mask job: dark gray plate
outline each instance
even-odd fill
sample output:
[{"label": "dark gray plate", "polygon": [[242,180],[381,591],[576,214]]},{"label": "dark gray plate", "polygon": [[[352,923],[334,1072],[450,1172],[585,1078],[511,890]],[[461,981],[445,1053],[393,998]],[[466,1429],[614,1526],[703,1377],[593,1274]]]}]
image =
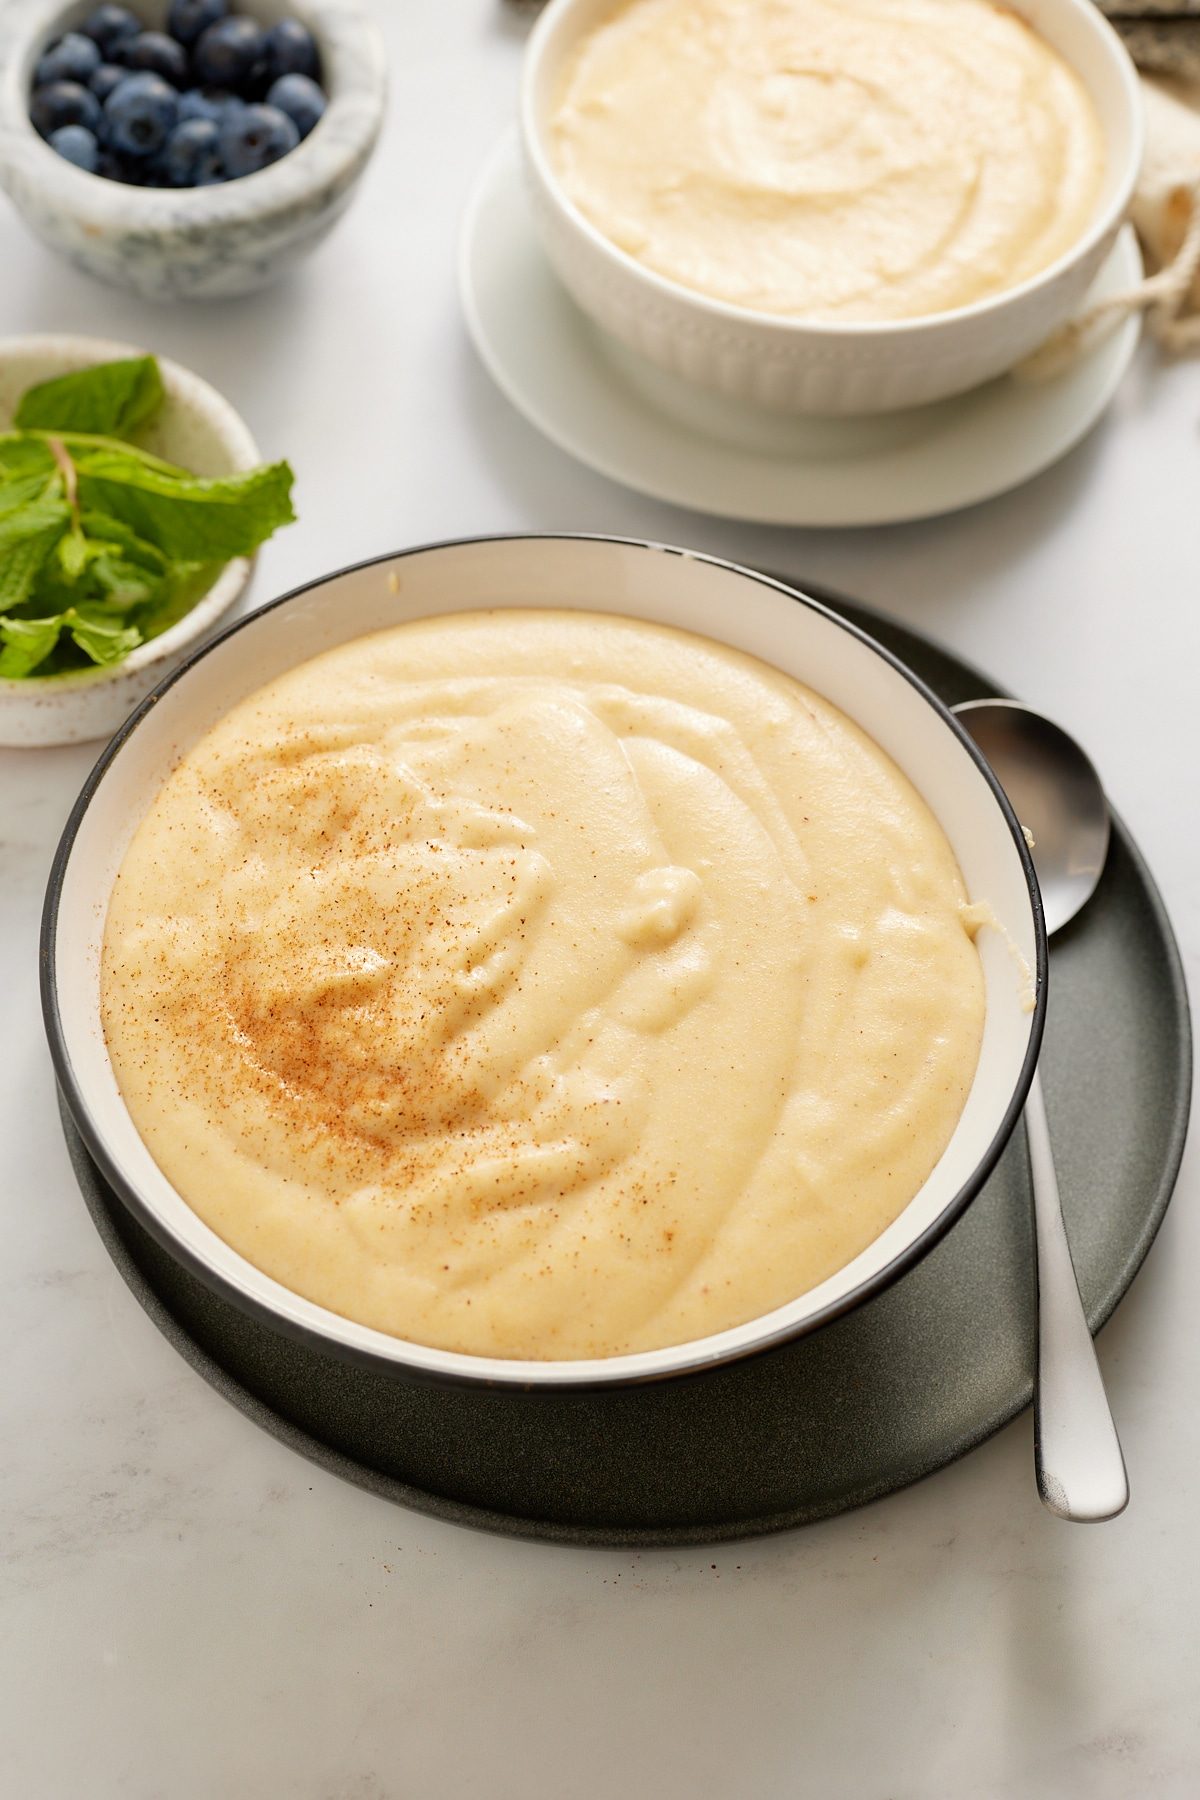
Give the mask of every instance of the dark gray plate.
[{"label": "dark gray plate", "polygon": [[[575,1543],[644,1546],[724,1539],[806,1523],[884,1495],[938,1469],[984,1440],[1031,1400],[1034,1332],[1031,1226],[1025,1146],[1019,1130],[982,1193],[925,1260],[879,1297],[815,1334],[748,1361],[669,1384],[596,1393],[542,1395],[413,1385],[288,1340],[213,1294],[143,1231],[103,1182],[64,1111],[67,1141],[83,1194],[112,1259],[147,1313],[193,1367],[246,1414],[312,1460],[383,1497],[446,1519],[515,1535]],[[1182,1155],[1190,1095],[1191,1029],[1179,956],[1157,889],[1120,820],[1094,902],[1053,944],[1050,1008],[1042,1066],[1067,1223],[1089,1321],[1098,1330],[1128,1288],[1164,1216]],[[897,653],[950,704],[999,691],[970,667],[880,614],[819,594]]]}]

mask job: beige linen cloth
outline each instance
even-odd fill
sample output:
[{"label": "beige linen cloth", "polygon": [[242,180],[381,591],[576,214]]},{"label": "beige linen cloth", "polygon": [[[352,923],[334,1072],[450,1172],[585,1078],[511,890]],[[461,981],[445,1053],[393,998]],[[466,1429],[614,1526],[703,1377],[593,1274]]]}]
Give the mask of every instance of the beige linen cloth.
[{"label": "beige linen cloth", "polygon": [[1100,304],[1059,334],[1031,360],[1037,373],[1049,373],[1110,327],[1114,319],[1140,309],[1146,313],[1149,330],[1165,349],[1175,352],[1200,349],[1200,0],[1097,0],[1141,69],[1146,121],[1146,154],[1130,212],[1146,258],[1148,277],[1137,288]]}]

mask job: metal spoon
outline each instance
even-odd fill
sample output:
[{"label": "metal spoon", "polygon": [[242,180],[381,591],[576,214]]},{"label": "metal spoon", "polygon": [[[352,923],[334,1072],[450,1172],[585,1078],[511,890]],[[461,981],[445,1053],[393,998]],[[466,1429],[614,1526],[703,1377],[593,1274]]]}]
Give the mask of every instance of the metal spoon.
[{"label": "metal spoon", "polygon": [[[1039,1493],[1045,1505],[1060,1518],[1096,1523],[1118,1515],[1128,1503],[1129,1491],[1125,1465],[1079,1293],[1063,1221],[1040,1077],[1035,1071],[1024,1112],[1033,1187],[1037,1262],[1038,1338],[1035,1395],[1035,1464]],[[1033,856],[1050,935],[1067,924],[1094,893],[1108,850],[1111,822],[1097,770],[1073,739],[1050,720],[1012,700],[966,702],[954,709],[985,755],[1034,841]]]}]

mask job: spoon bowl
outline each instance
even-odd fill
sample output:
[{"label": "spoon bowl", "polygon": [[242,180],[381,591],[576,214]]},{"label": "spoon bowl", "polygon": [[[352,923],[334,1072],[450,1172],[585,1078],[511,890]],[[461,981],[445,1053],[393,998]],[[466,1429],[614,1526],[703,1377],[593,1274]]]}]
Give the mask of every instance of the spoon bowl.
[{"label": "spoon bowl", "polygon": [[[1063,1219],[1040,1070],[1035,1070],[1024,1112],[1033,1193],[1038,1294],[1037,1374],[1035,1384],[1035,1464],[1039,1494],[1050,1512],[1073,1522],[1101,1522],[1123,1512],[1129,1497],[1126,1469],[1080,1297]],[[954,710],[987,759],[1030,839],[1048,933],[1053,934],[1072,920],[1096,889],[1109,848],[1110,820],[1102,783],[1090,759],[1062,728],[1017,701],[985,700],[961,704]]]},{"label": "spoon bowl", "polygon": [[1016,701],[991,699],[962,704],[954,709],[997,774],[1021,822],[1033,839],[1031,847],[1049,934],[1058,931],[1073,918],[1094,893],[1107,856],[1110,834],[1109,811],[1098,772],[1078,743],[1056,723]]}]

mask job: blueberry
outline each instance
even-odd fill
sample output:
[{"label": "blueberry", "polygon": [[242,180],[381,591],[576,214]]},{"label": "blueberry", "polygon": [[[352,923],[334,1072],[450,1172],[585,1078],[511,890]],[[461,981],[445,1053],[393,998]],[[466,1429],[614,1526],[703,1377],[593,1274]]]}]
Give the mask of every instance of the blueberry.
[{"label": "blueberry", "polygon": [[37,63],[34,76],[34,87],[41,87],[57,81],[69,81],[86,85],[101,61],[100,51],[92,38],[70,31],[46,51]]},{"label": "blueberry", "polygon": [[320,87],[305,75],[290,74],[281,77],[272,84],[266,96],[268,105],[276,108],[290,118],[296,126],[301,140],[308,135],[323,115],[326,107],[326,98]]},{"label": "blueberry", "polygon": [[306,27],[294,19],[285,19],[266,31],[264,43],[264,57],[268,82],[272,82],[287,74],[299,74],[316,80],[319,70],[319,57],[314,39]]},{"label": "blueberry", "polygon": [[171,0],[167,20],[167,31],[184,46],[190,47],[209,26],[228,15],[228,0]]},{"label": "blueberry", "polygon": [[141,33],[129,44],[123,46],[125,66],[132,70],[154,73],[178,89],[186,85],[189,77],[187,52],[172,38],[162,33],[147,31]]},{"label": "blueberry", "polygon": [[225,178],[219,143],[220,132],[217,124],[211,119],[194,118],[177,125],[166,144],[160,158],[160,166],[171,186],[186,187],[212,184]]},{"label": "blueberry", "polygon": [[115,88],[127,75],[127,70],[117,64],[101,63],[90,78],[88,85],[90,90],[102,105]]},{"label": "blueberry", "polygon": [[50,134],[48,141],[51,147],[61,156],[78,167],[90,173],[96,172],[99,159],[99,146],[94,133],[80,125],[68,125],[59,128]]},{"label": "blueberry", "polygon": [[112,61],[114,48],[123,40],[137,35],[143,29],[136,16],[126,8],[118,5],[106,4],[96,8],[79,29],[97,45],[105,60]]},{"label": "blueberry", "polygon": [[241,107],[221,126],[220,137],[221,152],[227,174],[233,179],[258,171],[289,153],[299,143],[299,133],[292,120],[273,106],[254,104]]},{"label": "blueberry", "polygon": [[42,136],[48,138],[53,131],[68,125],[81,125],[94,133],[99,133],[103,116],[99,101],[88,89],[76,83],[63,81],[53,83],[39,89],[34,93],[29,109],[31,122]]},{"label": "blueberry", "polygon": [[239,107],[242,103],[233,96],[219,89],[204,89],[192,88],[179,95],[178,122],[182,124],[190,120],[204,119],[217,124],[222,123],[229,109]]},{"label": "blueberry", "polygon": [[178,95],[161,77],[151,72],[139,72],[128,75],[109,97],[104,110],[110,144],[117,153],[133,158],[151,158],[158,152],[175,126],[178,108]]},{"label": "blueberry", "polygon": [[195,80],[201,85],[230,89],[236,92],[247,88],[253,80],[263,55],[263,33],[253,20],[238,16],[230,16],[208,27],[195,44],[192,54],[192,66]]},{"label": "blueberry", "polygon": [[102,150],[97,172],[111,179],[116,180],[128,185],[143,186],[149,185],[149,162],[121,157],[107,150]]}]

